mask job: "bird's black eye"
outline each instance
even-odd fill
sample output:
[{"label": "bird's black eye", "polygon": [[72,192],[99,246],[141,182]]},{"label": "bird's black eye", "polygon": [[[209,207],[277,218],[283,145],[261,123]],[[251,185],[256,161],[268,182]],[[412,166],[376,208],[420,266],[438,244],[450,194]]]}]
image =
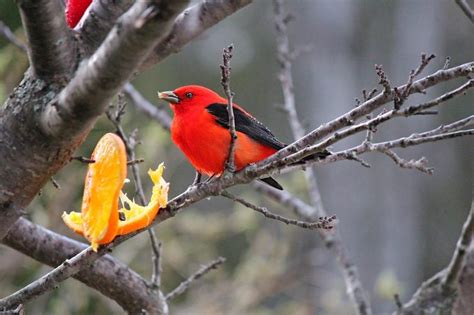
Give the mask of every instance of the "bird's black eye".
[{"label": "bird's black eye", "polygon": [[185,95],[186,97],[190,99],[191,97],[192,99],[193,95],[191,92],[187,92]]}]

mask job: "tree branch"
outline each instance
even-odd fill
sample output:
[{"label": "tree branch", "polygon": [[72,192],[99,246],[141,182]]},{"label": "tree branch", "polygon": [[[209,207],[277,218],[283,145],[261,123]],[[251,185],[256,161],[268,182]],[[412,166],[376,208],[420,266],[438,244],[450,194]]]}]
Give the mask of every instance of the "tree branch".
[{"label": "tree branch", "polygon": [[[83,265],[83,269],[73,277],[117,302],[127,313],[138,314],[144,309],[151,314],[157,314],[160,310],[160,305],[155,295],[151,295],[145,280],[118,260],[109,255],[105,255],[93,263]],[[21,217],[2,241],[6,245],[44,264],[55,267],[87,248],[87,245],[73,240],[48,230]],[[7,302],[3,299],[1,305],[10,308],[20,301],[24,301],[24,296]]]},{"label": "tree branch", "polygon": [[49,81],[56,79],[67,79],[74,70],[76,62],[75,61],[74,46],[71,32],[66,25],[63,9],[59,1],[37,0],[21,0],[17,1],[22,21],[29,43],[29,54],[30,64],[36,77]]},{"label": "tree branch", "polygon": [[[121,125],[121,118],[124,113],[124,111],[126,104],[123,98],[123,95],[119,95],[117,107],[115,113],[111,108],[107,113],[109,120],[115,125],[117,132],[124,142],[129,159],[136,160],[135,149],[139,142],[137,133],[139,132],[136,128],[129,137],[126,133],[125,133]],[[161,243],[158,243],[154,230],[151,227],[148,231],[151,243],[152,251],[153,270],[150,287],[157,290],[159,300],[162,299],[162,294],[160,291],[160,285],[161,277],[160,279],[161,267]],[[147,201],[145,196],[141,179],[139,173],[139,167],[137,163],[130,165],[132,169],[132,175],[135,183],[136,191],[139,201],[142,205],[146,205]],[[164,298],[161,303],[166,304]]]},{"label": "tree branch", "polygon": [[[340,132],[336,132],[331,136],[319,143],[314,145],[308,146],[295,153],[289,155],[281,159],[275,163],[268,163],[264,169],[270,169],[274,167],[278,168],[282,164],[290,165],[299,161],[305,157],[323,150],[335,143],[356,133],[373,128],[395,117],[413,115],[418,111],[433,107],[453,98],[456,96],[463,95],[466,90],[474,87],[474,80],[470,80],[458,88],[457,88],[429,102],[420,105],[412,106],[401,112],[397,109],[382,113],[375,117],[367,121],[348,128]],[[286,148],[279,151],[280,152],[287,149]],[[266,160],[271,160],[272,158]]]},{"label": "tree branch", "polygon": [[226,171],[233,172],[236,170],[235,161],[235,153],[237,137],[233,107],[233,98],[234,94],[231,90],[230,85],[230,76],[231,72],[230,61],[232,57],[233,45],[229,45],[223,52],[223,64],[220,66],[221,70],[221,84],[224,90],[227,100],[227,112],[228,116],[229,124],[228,128],[230,136],[230,142],[229,146],[228,155],[224,166]]},{"label": "tree branch", "polygon": [[336,221],[336,216],[325,217],[321,217],[317,220],[313,222],[308,222],[287,218],[270,212],[267,208],[263,207],[257,206],[241,198],[239,198],[230,193],[226,191],[222,191],[221,195],[229,199],[239,203],[243,205],[248,208],[260,213],[266,217],[275,220],[280,221],[288,225],[292,225],[307,229],[313,229],[330,230],[334,228]]},{"label": "tree branch", "polygon": [[[302,149],[311,144],[342,128],[354,124],[355,120],[363,117],[380,107],[384,104],[394,100],[395,94],[393,88],[390,93],[381,93],[369,100],[361,104],[355,108],[331,121],[322,125],[286,147],[268,159],[257,164],[256,168],[260,170],[263,163],[268,164],[276,161],[297,151]],[[410,95],[414,93],[419,93],[435,85],[455,78],[468,76],[469,74],[474,72],[474,62],[470,62],[459,66],[448,69],[439,70],[435,73],[418,80],[414,82],[407,93]],[[403,90],[407,85],[397,86],[397,90]]]},{"label": "tree branch", "polygon": [[[273,4],[275,20],[278,59],[280,66],[280,71],[278,77],[280,81],[284,99],[283,106],[288,115],[289,122],[295,139],[301,139],[305,134],[305,130],[301,123],[296,110],[296,105],[292,72],[292,60],[295,53],[291,51],[287,31],[288,16],[285,14],[282,0],[274,0]],[[357,269],[350,259],[342,244],[342,240],[338,234],[329,237],[326,232],[320,234],[326,245],[335,243],[338,245],[333,247],[339,249],[336,253],[343,274],[346,281],[347,291],[355,307],[356,311],[360,314],[371,314],[371,308],[358,275]],[[293,209],[298,216],[302,217],[306,220],[313,220],[317,215],[322,217],[327,215],[322,200],[315,172],[311,167],[305,171],[305,175],[311,200],[314,207],[309,206],[283,191],[279,192],[271,192],[270,189],[263,188],[259,191],[264,191],[273,196],[286,196],[285,200],[290,202]]]},{"label": "tree branch", "polygon": [[27,48],[25,44],[21,41],[20,41],[6,24],[2,21],[0,21],[0,35],[24,52],[27,52]]},{"label": "tree branch", "polygon": [[85,15],[82,20],[84,22],[76,27],[76,31],[78,32],[81,45],[82,54],[87,57],[93,54],[106,37],[117,21],[118,18],[130,8],[134,1],[130,0],[116,0],[112,1],[104,0],[96,0],[91,3],[89,9],[83,14]]},{"label": "tree branch", "polygon": [[127,83],[124,88],[125,93],[135,107],[146,115],[158,122],[159,125],[168,131],[170,130],[172,118],[171,117],[166,110],[157,107],[145,98],[129,83]]},{"label": "tree branch", "polygon": [[158,43],[142,65],[142,70],[150,66],[159,62],[171,54],[179,51],[188,43],[208,29],[235,12],[251,3],[253,0],[208,0],[206,1],[201,1],[187,9],[177,17],[171,31],[168,36]]},{"label": "tree branch", "polygon": [[[458,280],[461,274],[463,266],[466,260],[468,251],[474,234],[474,198],[469,213],[464,225],[453,256],[448,266],[431,278],[423,283],[410,300],[401,309],[394,313],[398,315],[407,315],[424,314],[428,312],[439,311],[444,311],[451,312],[458,290],[459,285]],[[474,261],[471,258],[471,268]],[[468,313],[472,312],[472,309],[467,311]]]},{"label": "tree branch", "polygon": [[[336,258],[342,272],[346,287],[346,292],[352,300],[358,314],[371,314],[371,308],[359,277],[357,268],[349,256],[348,252],[343,243],[340,235],[337,230],[333,233],[326,233],[322,230],[318,230],[319,234],[323,241],[327,249],[331,251]],[[278,202],[283,206],[291,208],[297,215],[306,220],[312,220],[315,211],[312,206],[285,191],[273,190],[260,183],[255,182],[258,191],[265,193],[265,195]]]},{"label": "tree branch", "polygon": [[474,23],[474,11],[467,2],[466,0],[455,0],[456,3],[464,13],[469,19],[470,21]]},{"label": "tree branch", "polygon": [[184,281],[179,284],[176,288],[166,295],[165,299],[168,301],[173,299],[182,294],[189,288],[192,283],[214,269],[217,269],[220,265],[224,263],[226,259],[224,257],[220,257],[215,260],[211,261],[209,264],[205,265],[196,272],[189,277]]},{"label": "tree branch", "polygon": [[115,95],[156,43],[168,33],[175,18],[187,4],[188,0],[178,1],[138,1],[121,17],[106,39],[90,59],[79,68],[75,76],[58,96],[58,98],[45,109],[41,119],[43,128],[47,134],[58,136],[88,129],[99,115],[104,111],[108,101]]}]

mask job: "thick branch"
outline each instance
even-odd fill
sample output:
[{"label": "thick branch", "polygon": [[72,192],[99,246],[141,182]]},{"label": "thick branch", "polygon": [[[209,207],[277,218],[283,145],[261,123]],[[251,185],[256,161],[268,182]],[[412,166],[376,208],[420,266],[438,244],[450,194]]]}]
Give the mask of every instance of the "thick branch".
[{"label": "thick branch", "polygon": [[[83,270],[77,273],[74,277],[88,286],[97,290],[106,296],[116,301],[127,313],[138,314],[143,308],[153,315],[160,311],[160,306],[157,299],[149,291],[145,280],[122,263],[109,255],[105,255],[92,264],[84,265]],[[55,267],[87,248],[86,245],[50,231],[25,219],[19,219],[2,242],[8,246],[44,264]],[[13,307],[19,300],[1,304],[2,306]]]},{"label": "thick branch", "polygon": [[156,43],[168,33],[174,19],[187,4],[188,0],[178,1],[139,1],[134,4],[127,13],[121,17],[104,42],[93,55],[80,67],[75,76],[58,97],[56,101],[51,103],[42,115],[42,125],[46,133],[57,136],[74,131],[87,129],[104,110],[109,100],[115,95]]},{"label": "thick branch", "polygon": [[92,55],[106,37],[109,32],[115,24],[118,18],[129,9],[133,2],[132,0],[117,0],[113,1],[105,0],[94,0],[86,12],[87,16],[83,17],[84,21],[79,27],[78,31],[83,55],[88,56]]},{"label": "thick branch", "polygon": [[29,44],[29,57],[31,65],[35,75],[40,78],[48,81],[63,78],[67,78],[73,71],[75,67],[75,61],[74,46],[71,32],[66,25],[63,9],[59,1],[41,0],[17,0],[20,11],[22,22],[25,29]]}]

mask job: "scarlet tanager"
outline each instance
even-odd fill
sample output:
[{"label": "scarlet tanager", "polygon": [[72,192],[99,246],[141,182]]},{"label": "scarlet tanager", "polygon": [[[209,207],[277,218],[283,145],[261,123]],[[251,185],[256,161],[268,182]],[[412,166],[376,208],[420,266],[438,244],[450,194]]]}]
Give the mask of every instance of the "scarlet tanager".
[{"label": "scarlet tanager", "polygon": [[[227,109],[227,100],[208,88],[196,85],[191,85],[178,88],[173,91],[158,92],[159,98],[169,102],[174,115],[171,128],[172,141],[179,147],[198,172],[210,176],[219,176],[224,172],[225,164],[228,157],[230,144],[229,121]],[[255,163],[267,158],[286,146],[273,135],[271,131],[248,112],[241,107],[234,103],[233,108],[237,138],[235,149],[235,162],[236,170],[240,170],[250,164]],[[282,186],[271,177],[259,179],[271,186],[281,190]],[[306,159],[323,158],[330,154],[328,150],[306,158]]]}]

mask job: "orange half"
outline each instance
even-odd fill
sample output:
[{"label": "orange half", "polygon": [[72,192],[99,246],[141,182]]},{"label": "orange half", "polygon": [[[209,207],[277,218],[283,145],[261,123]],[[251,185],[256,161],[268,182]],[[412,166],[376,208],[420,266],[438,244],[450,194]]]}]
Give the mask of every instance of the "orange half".
[{"label": "orange half", "polygon": [[[120,199],[123,207],[119,210],[124,213],[125,221],[118,221],[118,197],[111,202],[115,207],[111,217],[114,222],[109,222],[109,227],[106,233],[102,239],[96,241],[96,244],[103,244],[110,242],[118,235],[124,235],[140,229],[144,228],[150,224],[158,213],[159,209],[166,206],[169,187],[169,185],[163,178],[164,165],[161,163],[156,170],[149,170],[148,173],[153,183],[153,189],[149,204],[145,206],[138,205],[124,194],[120,192]],[[86,223],[84,217],[84,209],[82,213],[77,212],[63,213],[62,217],[66,225],[75,232],[79,234],[84,235]],[[110,231],[115,231],[111,237],[108,237]],[[93,248],[97,249],[97,245],[94,248],[94,243],[88,238],[91,241]],[[125,182],[122,179],[120,187]]]}]

